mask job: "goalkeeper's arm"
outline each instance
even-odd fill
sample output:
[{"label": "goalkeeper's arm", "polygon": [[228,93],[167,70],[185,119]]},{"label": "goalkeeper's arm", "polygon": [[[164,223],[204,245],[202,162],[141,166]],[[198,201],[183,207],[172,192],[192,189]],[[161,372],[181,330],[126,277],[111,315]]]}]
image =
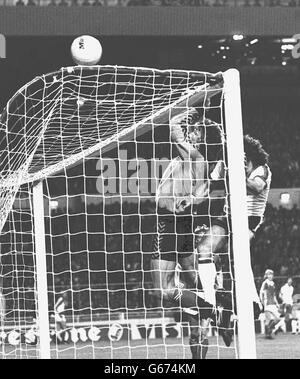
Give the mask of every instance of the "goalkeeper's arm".
[{"label": "goalkeeper's arm", "polygon": [[203,156],[191,143],[186,140],[183,129],[184,126],[188,127],[188,124],[191,118],[198,114],[195,108],[193,108],[180,114],[176,116],[171,119],[170,124],[171,141],[175,144],[182,159],[186,160],[192,160],[194,161],[199,160],[203,160]]}]

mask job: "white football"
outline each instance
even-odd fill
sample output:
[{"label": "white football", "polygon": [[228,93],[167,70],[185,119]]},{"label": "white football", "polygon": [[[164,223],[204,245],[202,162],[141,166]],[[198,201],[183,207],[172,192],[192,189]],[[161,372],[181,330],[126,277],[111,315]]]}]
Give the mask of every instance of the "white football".
[{"label": "white football", "polygon": [[96,65],[100,61],[102,54],[102,48],[101,44],[97,38],[87,35],[82,36],[78,37],[72,42],[71,49],[71,54],[73,59],[76,64],[81,65]]},{"label": "white football", "polygon": [[123,335],[123,328],[120,324],[116,323],[115,323],[111,325],[108,332],[108,336],[110,340],[110,341],[115,342],[120,341]]}]

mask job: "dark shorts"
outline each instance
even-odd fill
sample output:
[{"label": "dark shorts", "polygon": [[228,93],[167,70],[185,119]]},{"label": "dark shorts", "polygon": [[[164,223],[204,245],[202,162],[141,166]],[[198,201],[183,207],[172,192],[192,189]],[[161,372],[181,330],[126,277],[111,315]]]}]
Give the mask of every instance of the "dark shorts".
[{"label": "dark shorts", "polygon": [[230,217],[226,216],[214,216],[216,217],[211,217],[211,224],[212,226],[216,225],[219,226],[225,230],[224,234],[227,235],[229,234],[229,232],[231,229]]},{"label": "dark shorts", "polygon": [[249,226],[249,230],[250,230],[255,234],[261,225],[263,221],[263,219],[262,217],[254,216],[249,216],[248,218]]},{"label": "dark shorts", "polygon": [[200,209],[200,213],[206,214],[208,219],[206,224],[208,227],[216,225],[224,229],[226,235],[230,233],[231,227],[230,220],[230,216],[227,211],[226,203],[224,198],[214,198],[202,204]]},{"label": "dark shorts", "polygon": [[[218,216],[214,217],[211,217],[211,225],[217,225],[224,229],[226,235],[230,233],[231,229],[231,221],[230,216]],[[248,218],[248,222],[249,230],[253,232],[255,234],[261,225],[263,221],[264,220],[260,217],[254,216],[249,216]]]},{"label": "dark shorts", "polygon": [[180,258],[194,254],[194,245],[193,220],[193,216],[189,215],[171,215],[162,215],[158,216],[158,222],[153,242],[153,250],[152,259],[158,259],[177,262]]}]

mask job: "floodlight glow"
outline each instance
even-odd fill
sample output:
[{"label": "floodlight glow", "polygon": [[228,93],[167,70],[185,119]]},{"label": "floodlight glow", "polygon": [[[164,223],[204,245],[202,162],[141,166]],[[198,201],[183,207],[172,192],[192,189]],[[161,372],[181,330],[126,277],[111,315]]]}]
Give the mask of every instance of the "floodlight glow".
[{"label": "floodlight glow", "polygon": [[290,193],[281,193],[280,198],[280,202],[283,204],[289,204],[291,199],[291,197]]},{"label": "floodlight glow", "polygon": [[244,38],[244,36],[240,34],[237,34],[233,35],[233,40],[238,41],[245,39]]},{"label": "floodlight glow", "polygon": [[296,43],[297,42],[295,38],[284,38],[280,41],[282,41],[282,43]]}]

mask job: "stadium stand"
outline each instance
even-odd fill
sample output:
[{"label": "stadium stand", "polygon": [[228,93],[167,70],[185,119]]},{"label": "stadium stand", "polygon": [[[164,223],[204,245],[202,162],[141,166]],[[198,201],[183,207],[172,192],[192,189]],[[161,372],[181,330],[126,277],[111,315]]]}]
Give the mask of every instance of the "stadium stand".
[{"label": "stadium stand", "polygon": [[300,275],[300,259],[299,255],[300,247],[300,210],[295,208],[290,210],[282,208],[277,209],[271,206],[270,205],[267,209],[265,222],[261,230],[258,234],[252,249],[254,269],[256,276],[261,276],[266,269],[270,267],[280,276],[293,276]]},{"label": "stadium stand", "polygon": [[[153,307],[154,298],[151,294],[151,276],[144,268],[150,266],[149,236],[144,237],[141,245],[139,232],[147,234],[152,232],[151,226],[155,221],[155,210],[154,201],[143,201],[143,221],[140,227],[137,206],[134,202],[124,203],[122,208],[123,222],[121,227],[120,211],[120,202],[105,204],[105,218],[102,205],[92,203],[87,206],[80,200],[70,217],[69,226],[65,219],[65,211],[59,208],[53,212],[51,225],[46,224],[47,232],[53,234],[53,277],[51,281],[57,292],[69,289],[69,283],[72,282],[75,295],[74,309],[84,309],[85,294],[82,290],[90,285],[93,290],[93,302],[96,308],[109,308],[113,309],[125,307],[125,291],[131,290],[130,303],[126,304],[129,309],[143,308],[143,304]],[[265,104],[251,103],[244,107],[244,123],[246,131],[255,137],[260,138],[270,155],[270,164],[273,174],[272,188],[288,188],[300,186],[300,132],[298,126],[300,122],[300,116],[296,109],[296,105],[287,101]],[[300,276],[300,209],[275,208],[269,205],[266,212],[265,222],[259,231],[252,249],[253,268],[255,276],[261,278],[266,268],[272,268],[276,274],[285,280],[287,276]],[[95,192],[95,186],[92,181],[87,183],[87,191],[91,197]],[[69,187],[69,196],[76,196],[79,190],[73,181],[75,188]],[[300,293],[300,280],[295,280],[295,286]],[[122,246],[121,237],[121,228],[126,236]],[[80,176],[80,170],[74,169],[73,176]],[[72,231],[71,238],[68,232],[68,226]],[[123,265],[127,268],[124,274]],[[5,264],[9,268],[9,261]],[[141,246],[144,250],[141,255]],[[258,286],[262,282],[258,280]]]},{"label": "stadium stand", "polygon": [[272,188],[287,188],[300,186],[300,131],[298,126],[300,123],[300,115],[297,109],[297,105],[290,104],[287,100],[283,102],[257,103],[251,106],[244,107],[244,125],[246,132],[261,140],[266,149],[270,155],[270,165],[273,173],[272,184]]},{"label": "stadium stand", "polygon": [[[125,241],[126,251],[122,252],[121,239],[114,233],[120,220],[115,216],[105,218],[97,216],[98,226],[93,222],[93,218],[99,211],[99,205],[90,205],[87,210],[89,214],[74,214],[70,219],[69,228],[79,232],[70,238],[64,232],[67,226],[62,210],[58,210],[51,216],[56,220],[51,226],[51,231],[54,235],[53,244],[53,276],[48,278],[50,286],[58,293],[70,290],[70,281],[73,295],[73,309],[75,314],[89,307],[89,299],[86,295],[87,288],[92,288],[92,296],[91,301],[93,309],[105,313],[108,309],[121,311],[126,309],[133,310],[157,307],[155,298],[152,294],[150,273],[145,269],[150,267],[150,252],[144,251],[141,255],[139,240],[136,235],[138,222],[138,216],[133,214],[137,211],[134,203],[126,203],[126,216],[123,221],[123,227],[127,234]],[[300,235],[299,231],[300,219],[300,209],[278,209],[268,206],[264,225],[258,233],[252,249],[252,256],[254,272],[257,278],[257,286],[260,287],[264,271],[271,266],[277,275],[276,282],[280,284],[284,282],[288,276],[293,276],[296,293],[300,291]],[[105,222],[106,240],[107,251],[104,251],[103,237],[91,232],[86,242],[85,231],[88,224],[89,233],[94,228],[102,228],[101,222]],[[153,202],[148,201],[144,204],[145,212],[153,213],[154,209]],[[118,210],[119,204],[112,204],[105,210],[113,215]],[[5,256],[3,262],[8,269],[10,260],[13,256]],[[127,291],[130,291],[131,296],[126,296]],[[123,263],[126,268],[123,272]]]},{"label": "stadium stand", "polygon": [[[107,300],[112,309],[125,307],[125,290],[131,291],[130,302],[127,307],[132,310],[143,307],[143,303],[150,307],[154,307],[155,298],[151,294],[151,280],[149,272],[143,274],[142,267],[150,267],[150,252],[136,253],[127,253],[139,250],[139,240],[135,237],[137,216],[128,216],[124,221],[124,230],[132,235],[128,235],[124,260],[126,269],[125,274],[121,272],[123,261],[119,236],[111,234],[106,241],[110,251],[106,253],[100,251],[99,240],[96,236],[90,235],[89,242],[90,255],[89,260],[90,270],[99,270],[99,260],[106,261],[108,273],[102,272],[89,276],[88,271],[83,269],[87,266],[87,255],[85,251],[86,246],[84,240],[80,235],[71,242],[72,260],[73,290],[78,291],[77,300],[77,309],[84,309],[84,297],[79,290],[86,287],[91,277],[95,308],[107,308]],[[258,233],[252,248],[252,256],[255,277],[261,278],[266,269],[272,267],[277,276],[282,277],[282,282],[289,276],[300,276],[300,259],[299,255],[300,247],[300,210],[295,208],[291,210],[280,208],[278,209],[268,206],[264,225]],[[67,235],[59,235],[66,225],[61,217],[61,224],[56,222],[57,234],[56,244],[57,254],[54,260],[56,268],[54,271],[56,291],[62,291],[69,288],[70,278],[69,266],[70,264],[69,253],[61,254],[62,251],[69,252],[70,244]],[[79,230],[85,230],[85,215],[78,215],[73,218],[74,225],[70,228],[75,227]],[[110,219],[109,223],[106,223],[106,231],[108,235],[115,230],[118,223],[117,217]],[[128,215],[135,212],[135,205],[128,203],[127,208]],[[90,205],[88,211],[89,215],[97,213],[97,206]],[[144,206],[153,214],[153,203],[149,202]],[[297,291],[300,292],[300,280],[295,279],[294,283]],[[118,205],[111,205],[109,212],[113,214],[117,209]],[[141,281],[143,286],[147,290],[142,290]],[[111,290],[108,296],[107,287]],[[256,284],[260,285],[260,278]],[[108,280],[109,286],[105,284]]]},{"label": "stadium stand", "polygon": [[[285,101],[276,103],[272,102],[268,104],[248,104],[244,109],[244,121],[246,132],[261,140],[270,155],[270,166],[273,172],[272,188],[300,187],[300,156],[299,151],[300,141],[299,120],[300,114],[295,110],[297,105]],[[300,209],[293,209],[275,208],[269,205],[266,212],[265,222],[258,234],[252,248],[252,255],[255,277],[262,277],[266,268],[272,267],[276,274],[284,279],[288,276],[300,276],[300,260],[299,256],[300,246]],[[107,262],[109,273],[109,282],[113,283],[114,288],[130,288],[135,295],[131,299],[130,308],[139,308],[142,297],[139,293],[141,281],[149,282],[149,289],[144,299],[147,304],[153,304],[153,298],[148,294],[151,294],[151,278],[146,275],[142,278],[142,267],[149,265],[150,254],[132,253],[125,255],[126,273],[125,278],[119,267],[122,256],[120,242],[116,236],[112,234],[108,239],[106,244],[110,251]],[[140,251],[140,245],[136,234],[138,230],[138,221],[134,215],[136,205],[128,203],[126,207],[123,229],[128,233],[126,247],[126,252]],[[78,270],[77,282],[79,287],[87,281],[86,272],[79,270],[85,265],[80,260],[81,254],[77,254],[77,261],[73,263]],[[117,228],[119,221],[116,217],[108,217],[106,221],[106,231],[108,235]],[[62,288],[67,284],[69,279],[63,275],[56,275],[54,284]],[[57,242],[61,245],[58,251],[68,251],[69,247],[67,237],[61,236]],[[89,242],[89,250],[94,252],[99,250],[99,241],[91,235]],[[83,211],[82,216],[76,216],[75,221],[79,231],[84,230],[85,216]],[[153,203],[149,201],[145,203],[144,214],[149,214],[150,219],[154,213]],[[112,204],[105,211],[111,215],[119,213],[119,204]],[[112,294],[116,307],[124,297],[119,290]],[[80,238],[72,245],[79,251],[84,250],[84,246],[79,245],[85,240]],[[96,205],[90,205],[87,212],[92,215],[98,213]],[[300,292],[300,280],[295,280],[296,289]],[[62,225],[56,224],[58,231],[62,231],[64,223],[62,218]],[[106,279],[104,274],[96,279],[95,283]],[[62,270],[63,264],[58,261],[57,266]],[[69,259],[65,256],[65,264],[69,265]],[[63,259],[63,254],[58,259]]]},{"label": "stadium stand", "polygon": [[167,6],[191,6],[198,7],[202,6],[207,7],[281,7],[295,7],[300,6],[300,0],[89,0],[23,0],[6,0],[2,5],[13,6],[13,5],[20,6],[26,5],[29,6],[34,6],[38,5],[43,6],[49,5],[56,6],[122,6]]}]

